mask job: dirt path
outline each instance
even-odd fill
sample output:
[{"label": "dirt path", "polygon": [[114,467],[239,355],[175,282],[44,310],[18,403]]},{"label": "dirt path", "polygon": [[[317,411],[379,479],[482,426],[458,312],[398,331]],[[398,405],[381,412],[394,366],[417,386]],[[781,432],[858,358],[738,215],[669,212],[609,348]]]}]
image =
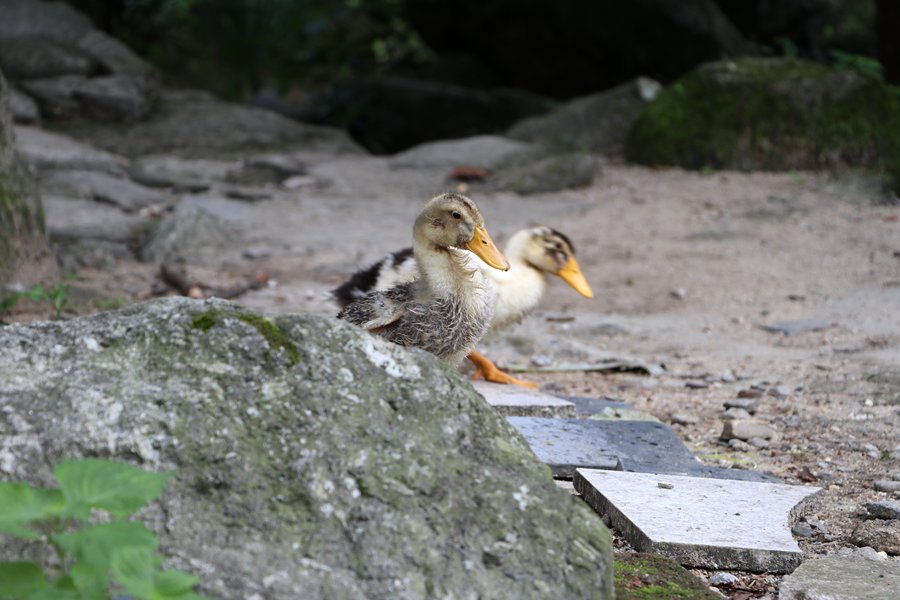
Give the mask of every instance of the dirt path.
[{"label": "dirt path", "polygon": [[[539,311],[521,326],[485,340],[480,347],[498,362],[518,365],[582,363],[606,356],[625,356],[666,366],[659,376],[575,372],[527,374],[553,392],[624,399],[672,426],[700,457],[711,464],[764,470],[792,482],[814,483],[826,489],[814,508],[815,535],[799,542],[809,556],[849,547],[865,501],[890,495],[873,490],[873,480],[900,478],[900,243],[900,206],[885,202],[876,182],[856,175],[696,173],[612,165],[589,189],[528,197],[470,192],[486,214],[488,226],[498,244],[522,226],[542,222],[565,232],[574,241],[582,267],[597,296],[589,302],[555,279]],[[321,162],[312,174],[331,181],[325,189],[295,193],[274,191],[270,200],[253,203],[214,198],[194,199],[237,227],[242,246],[263,245],[272,250],[269,257],[248,262],[237,251],[216,268],[222,275],[268,270],[275,282],[268,288],[240,297],[241,304],[273,313],[308,312],[334,314],[326,293],[356,268],[408,243],[412,219],[423,201],[446,186],[440,173],[420,170],[390,170],[382,159],[352,158]],[[757,416],[776,432],[767,448],[734,449],[719,441],[723,403],[752,386],[759,388]],[[149,296],[155,269],[126,260],[110,271],[82,271],[82,285],[131,300]],[[788,320],[818,320],[825,328],[788,335],[766,331],[760,326]],[[744,579],[751,596],[762,596],[775,584],[770,577]],[[705,387],[686,387],[687,382],[704,382]]]}]

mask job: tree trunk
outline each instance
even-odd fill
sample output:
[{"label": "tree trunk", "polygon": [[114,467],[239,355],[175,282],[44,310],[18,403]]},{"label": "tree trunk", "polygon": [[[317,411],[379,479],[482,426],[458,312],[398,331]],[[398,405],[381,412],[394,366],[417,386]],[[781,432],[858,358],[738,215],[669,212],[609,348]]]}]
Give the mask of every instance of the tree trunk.
[{"label": "tree trunk", "polygon": [[900,85],[900,3],[895,0],[876,0],[876,16],[877,56],[883,67],[885,80],[894,85]]},{"label": "tree trunk", "polygon": [[0,72],[0,286],[13,283],[29,286],[55,278],[57,274],[56,265],[48,243],[43,209],[33,176],[28,167],[16,153],[11,119],[8,109],[8,90],[4,77]]}]

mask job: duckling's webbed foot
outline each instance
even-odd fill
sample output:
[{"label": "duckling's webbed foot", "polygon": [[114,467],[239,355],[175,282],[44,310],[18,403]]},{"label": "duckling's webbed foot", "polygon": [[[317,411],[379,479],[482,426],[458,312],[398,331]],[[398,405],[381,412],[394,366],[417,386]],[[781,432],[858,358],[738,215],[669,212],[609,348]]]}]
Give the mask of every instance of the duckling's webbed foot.
[{"label": "duckling's webbed foot", "polygon": [[504,384],[513,384],[532,389],[538,389],[539,384],[519,379],[502,371],[490,360],[478,352],[473,350],[467,357],[475,365],[476,371],[471,377],[472,380],[477,380],[483,377],[487,381]]}]

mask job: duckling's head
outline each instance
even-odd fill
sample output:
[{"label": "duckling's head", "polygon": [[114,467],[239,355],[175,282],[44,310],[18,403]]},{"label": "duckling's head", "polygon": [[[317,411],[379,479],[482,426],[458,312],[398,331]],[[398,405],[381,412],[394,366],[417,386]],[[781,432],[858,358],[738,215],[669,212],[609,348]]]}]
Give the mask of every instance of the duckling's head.
[{"label": "duckling's head", "polygon": [[471,199],[457,193],[445,193],[430,200],[416,219],[414,227],[414,237],[417,242],[427,244],[431,247],[442,249],[452,248],[470,250],[491,267],[505,271],[509,269],[510,265],[506,258],[495,245],[485,227],[483,217],[478,207]]},{"label": "duckling's head", "polygon": [[574,246],[567,236],[547,226],[537,226],[519,232],[510,238],[506,251],[508,255],[524,262],[541,271],[558,275],[579,293],[588,298],[593,298],[592,290],[581,272],[575,256]]}]

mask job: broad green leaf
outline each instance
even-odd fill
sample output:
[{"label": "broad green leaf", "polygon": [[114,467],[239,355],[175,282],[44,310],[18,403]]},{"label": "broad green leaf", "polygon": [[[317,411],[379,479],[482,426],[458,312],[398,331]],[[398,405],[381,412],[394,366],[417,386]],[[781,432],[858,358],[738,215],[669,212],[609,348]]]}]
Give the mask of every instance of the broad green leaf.
[{"label": "broad green leaf", "polygon": [[90,508],[97,508],[105,510],[117,517],[127,517],[161,494],[166,481],[175,473],[153,473],[129,465],[97,459],[83,459],[61,462],[54,472],[68,503],[67,510],[68,514],[82,518],[87,518]]},{"label": "broad green leaf", "polygon": [[76,561],[100,568],[105,572],[110,568],[113,554],[120,549],[131,548],[138,548],[143,549],[152,554],[158,546],[158,541],[154,534],[142,524],[124,521],[115,521],[94,526],[72,533],[52,536],[52,541]]},{"label": "broad green leaf", "polygon": [[0,599],[6,599],[21,598],[38,591],[49,588],[41,567],[36,564],[28,562],[9,562],[0,564]]},{"label": "broad green leaf", "polygon": [[82,561],[74,564],[69,570],[69,574],[75,587],[83,600],[105,600],[109,598],[106,592],[108,584],[108,567],[95,565]]},{"label": "broad green leaf", "polygon": [[171,598],[180,597],[189,592],[198,583],[199,578],[191,574],[176,570],[167,570],[154,573],[153,580],[155,590],[164,598]]},{"label": "broad green leaf", "polygon": [[122,548],[112,556],[111,568],[115,581],[124,588],[127,593],[143,600],[151,599],[154,587],[153,580],[155,565],[152,551],[145,548]]},{"label": "broad green leaf", "polygon": [[42,590],[36,592],[23,597],[22,600],[84,600],[83,596],[78,591],[70,589],[55,587]]},{"label": "broad green leaf", "polygon": [[161,571],[156,570],[155,558],[149,550],[142,548],[125,548],[115,553],[112,559],[112,570],[115,581],[124,588],[125,592],[143,600],[206,600],[190,591],[196,585],[198,578],[189,574],[175,570]]},{"label": "broad green leaf", "polygon": [[24,527],[28,523],[59,515],[63,508],[65,500],[60,490],[52,489],[33,488],[27,485],[18,483],[0,483],[0,532],[8,533],[20,537],[28,539],[34,539],[38,536]]}]

